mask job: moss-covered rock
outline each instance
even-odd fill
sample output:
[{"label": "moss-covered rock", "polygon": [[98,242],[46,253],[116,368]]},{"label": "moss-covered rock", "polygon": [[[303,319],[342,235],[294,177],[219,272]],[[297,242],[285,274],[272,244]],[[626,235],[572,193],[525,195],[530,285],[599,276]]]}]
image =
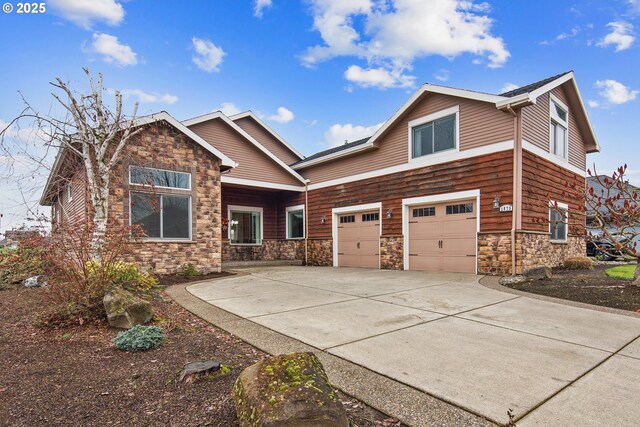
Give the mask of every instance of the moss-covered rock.
[{"label": "moss-covered rock", "polygon": [[312,353],[291,353],[266,359],[248,367],[239,375],[234,388],[234,400],[241,427],[349,427],[345,410],[330,383],[319,359]]},{"label": "moss-covered rock", "polygon": [[113,287],[113,289],[104,296],[103,303],[109,323],[113,327],[128,329],[136,325],[147,323],[153,318],[153,312],[150,303],[136,296],[130,292],[120,287]]}]

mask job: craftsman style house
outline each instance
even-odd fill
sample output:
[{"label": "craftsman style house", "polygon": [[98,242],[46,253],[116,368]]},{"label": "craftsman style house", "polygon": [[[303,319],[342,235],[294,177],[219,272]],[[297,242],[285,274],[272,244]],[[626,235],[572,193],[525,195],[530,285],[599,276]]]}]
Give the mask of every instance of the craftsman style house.
[{"label": "craftsman style house", "polygon": [[[140,125],[154,128],[128,147],[128,154],[115,175],[111,204],[114,215],[129,223],[142,225],[148,237],[139,243],[136,260],[162,273],[175,271],[189,261],[204,271],[217,271],[225,261],[258,260],[300,260],[309,265],[317,265],[492,274],[516,274],[541,265],[559,265],[565,257],[584,255],[585,241],[581,227],[568,227],[567,222],[584,224],[583,201],[571,199],[566,193],[567,182],[585,181],[586,155],[599,150],[572,71],[498,95],[425,84],[371,137],[304,157],[251,112],[230,116],[217,112],[180,122],[164,112],[143,119]],[[40,202],[52,206],[54,221],[72,221],[86,214],[84,180],[78,170],[68,166],[70,153],[60,152],[52,176],[63,176],[65,185],[49,183]]]}]

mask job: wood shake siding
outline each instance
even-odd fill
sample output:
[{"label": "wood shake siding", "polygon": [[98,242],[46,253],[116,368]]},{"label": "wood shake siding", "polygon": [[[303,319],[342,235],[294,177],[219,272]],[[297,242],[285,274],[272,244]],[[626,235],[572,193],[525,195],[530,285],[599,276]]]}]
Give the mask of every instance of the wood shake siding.
[{"label": "wood shake siding", "polygon": [[[492,208],[493,198],[499,196],[502,204],[512,203],[512,186],[513,150],[500,152],[388,175],[309,191],[308,220],[309,238],[330,238],[332,234],[332,208],[378,202],[382,202],[382,236],[402,236],[402,199],[407,198],[479,189],[481,193],[480,213],[481,231],[508,231],[511,226],[511,214],[498,212]],[[392,209],[392,218],[388,219],[385,212]],[[327,221],[323,225],[320,220],[323,215]]]},{"label": "wood shake siding", "polygon": [[525,150],[523,154],[523,179],[522,226],[523,230],[532,231],[549,232],[548,218],[549,214],[549,204],[550,200],[561,203],[567,203],[569,207],[569,223],[574,226],[569,228],[569,235],[581,235],[580,231],[585,224],[584,207],[584,200],[577,200],[575,192],[568,187],[575,182],[583,188],[586,184],[585,178]]},{"label": "wood shake siding", "polygon": [[286,164],[291,164],[301,159],[297,155],[292,152],[269,132],[252,118],[250,116],[233,121],[240,127]]},{"label": "wood shake siding", "polygon": [[[528,142],[547,152],[550,150],[550,132],[549,128],[550,120],[550,96],[548,92],[539,97],[536,104],[522,109],[523,127],[523,139]],[[584,170],[586,167],[586,151],[583,137],[577,125],[577,119],[575,113],[574,108],[569,108],[569,121],[568,160],[570,164]],[[571,106],[569,101],[567,92],[564,88],[566,84],[553,89],[551,92],[566,105]]]},{"label": "wood shake siding", "polygon": [[494,104],[449,96],[440,94],[425,93],[416,104],[402,115],[394,126],[390,128],[382,138],[377,141],[379,147],[365,153],[341,158],[306,168],[302,170],[303,176],[311,180],[311,184],[374,170],[407,163],[409,154],[408,127],[409,121],[456,106],[460,107],[460,151],[466,150],[513,139],[513,118],[508,114],[497,110]]},{"label": "wood shake siding", "polygon": [[240,165],[223,176],[283,184],[300,186],[302,183],[276,163],[249,141],[247,141],[222,120],[215,119],[190,126],[190,129],[216,148]]}]

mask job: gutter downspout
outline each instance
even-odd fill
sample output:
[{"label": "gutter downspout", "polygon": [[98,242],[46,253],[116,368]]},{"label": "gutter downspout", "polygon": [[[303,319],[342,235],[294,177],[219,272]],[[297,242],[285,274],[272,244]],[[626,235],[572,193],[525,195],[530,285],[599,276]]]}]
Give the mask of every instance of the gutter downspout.
[{"label": "gutter downspout", "polygon": [[521,214],[522,196],[522,134],[521,111],[515,112],[510,104],[505,107],[514,116],[514,144],[513,167],[513,186],[512,190],[513,194],[512,201],[513,205],[512,216],[511,241],[511,274],[516,276],[517,272],[516,231],[522,229],[522,218]]},{"label": "gutter downspout", "polygon": [[305,202],[304,207],[305,205],[304,212],[304,233],[305,253],[304,257],[305,266],[309,265],[308,264],[308,186],[309,180],[305,180]]}]

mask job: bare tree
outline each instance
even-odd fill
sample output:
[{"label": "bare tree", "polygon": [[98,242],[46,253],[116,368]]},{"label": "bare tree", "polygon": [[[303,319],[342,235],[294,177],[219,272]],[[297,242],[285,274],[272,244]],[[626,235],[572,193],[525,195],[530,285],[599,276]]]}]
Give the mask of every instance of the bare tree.
[{"label": "bare tree", "polygon": [[[101,259],[109,213],[109,193],[111,174],[121,158],[124,148],[133,137],[142,131],[142,127],[136,127],[136,117],[139,103],[134,105],[131,115],[124,115],[123,110],[123,100],[120,91],[115,92],[115,106],[111,109],[104,101],[103,77],[100,72],[95,82],[88,68],[83,68],[89,82],[90,93],[84,94],[73,91],[69,84],[57,77],[51,84],[59,93],[51,93],[54,99],[63,109],[62,118],[52,113],[42,114],[23,98],[26,106],[21,114],[0,130],[0,148],[6,157],[16,157],[15,147],[10,147],[5,141],[12,129],[24,120],[32,120],[31,127],[40,133],[44,148],[36,154],[27,154],[29,161],[38,166],[46,166],[45,158],[51,148],[66,150],[74,155],[86,177],[90,217],[87,221],[91,228],[91,242],[92,256]],[[57,180],[62,177],[52,177]]]},{"label": "bare tree", "polygon": [[[597,229],[600,236],[589,233],[588,237],[596,245],[597,249],[604,253],[619,253],[640,260],[640,254],[637,250],[637,239],[640,234],[640,198],[637,188],[630,184],[626,176],[627,164],[618,168],[612,175],[598,175],[594,167],[593,175],[590,169],[587,174],[592,177],[592,183],[586,190],[586,212],[591,228]],[[601,237],[608,241],[609,245],[603,245]]]}]

